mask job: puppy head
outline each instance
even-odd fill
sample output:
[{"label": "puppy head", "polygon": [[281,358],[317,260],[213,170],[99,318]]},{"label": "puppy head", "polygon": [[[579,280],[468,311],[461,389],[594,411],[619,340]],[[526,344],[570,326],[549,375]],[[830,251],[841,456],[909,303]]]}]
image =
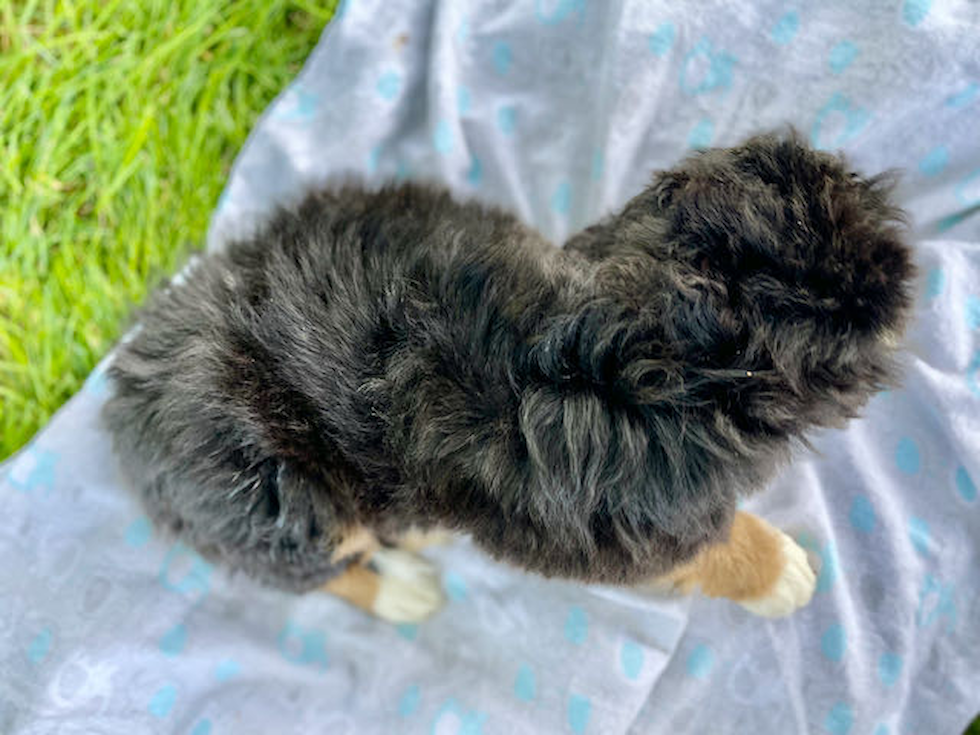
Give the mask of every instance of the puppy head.
[{"label": "puppy head", "polygon": [[740,424],[770,434],[798,434],[812,424],[836,424],[853,415],[872,393],[889,382],[893,374],[892,353],[905,324],[911,303],[910,282],[914,271],[908,246],[904,243],[903,214],[890,201],[890,176],[865,178],[852,171],[842,158],[808,148],[793,132],[753,137],[737,148],[708,150],[657,176],[652,186],[627,207],[621,238],[651,257],[676,294],[662,323],[670,343],[683,359],[698,365],[703,379],[715,376],[716,393]]}]

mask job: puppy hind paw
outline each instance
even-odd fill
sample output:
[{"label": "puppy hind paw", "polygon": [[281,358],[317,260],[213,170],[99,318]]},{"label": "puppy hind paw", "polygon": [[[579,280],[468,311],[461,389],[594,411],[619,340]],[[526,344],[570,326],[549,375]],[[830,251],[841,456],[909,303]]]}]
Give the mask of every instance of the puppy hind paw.
[{"label": "puppy hind paw", "polygon": [[771,618],[783,617],[808,604],[815,590],[817,577],[808,560],[806,552],[789,536],[779,531],[783,561],[783,567],[780,575],[768,593],[760,597],[739,601],[740,605],[756,615]]},{"label": "puppy hind paw", "polygon": [[429,617],[443,606],[445,599],[437,572],[429,562],[409,552],[394,547],[378,550],[371,558],[371,565],[378,571],[380,583],[372,610],[377,616],[390,622],[403,623],[419,622]]}]

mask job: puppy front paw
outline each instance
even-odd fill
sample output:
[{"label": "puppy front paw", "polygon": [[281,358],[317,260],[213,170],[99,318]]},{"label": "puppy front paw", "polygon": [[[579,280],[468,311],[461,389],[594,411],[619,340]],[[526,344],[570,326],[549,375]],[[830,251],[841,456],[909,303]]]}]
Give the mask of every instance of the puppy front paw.
[{"label": "puppy front paw", "polygon": [[781,573],[767,593],[759,597],[739,601],[739,604],[754,614],[770,618],[775,618],[787,616],[810,601],[816,586],[816,575],[809,563],[806,552],[791,538],[783,532],[776,530],[780,538],[780,544],[783,560],[783,567]]},{"label": "puppy front paw", "polygon": [[394,548],[385,548],[376,552],[371,558],[370,564],[378,571],[379,585],[372,609],[377,616],[391,622],[402,623],[419,622],[429,617],[443,605],[445,599],[437,572],[429,562],[405,550]]}]

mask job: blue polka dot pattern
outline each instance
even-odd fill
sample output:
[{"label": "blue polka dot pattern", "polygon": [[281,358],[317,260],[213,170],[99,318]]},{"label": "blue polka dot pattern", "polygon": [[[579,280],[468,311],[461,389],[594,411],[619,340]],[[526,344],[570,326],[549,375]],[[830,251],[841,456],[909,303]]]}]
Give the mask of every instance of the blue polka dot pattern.
[{"label": "blue polka dot pattern", "polygon": [[[818,112],[811,128],[811,141],[815,147],[826,150],[843,145],[858,135],[870,121],[870,113],[854,104],[849,98],[840,93],[835,93]],[[838,119],[841,124],[837,135],[833,136],[829,135],[827,131],[832,129],[832,124],[834,118]]]},{"label": "blue polka dot pattern", "polygon": [[28,658],[32,664],[38,664],[47,656],[52,646],[53,638],[52,631],[48,628],[44,628],[32,639],[28,647],[27,652]]},{"label": "blue polka dot pattern", "polygon": [[288,621],[281,631],[278,638],[278,646],[281,654],[288,662],[324,669],[328,668],[328,660],[326,652],[326,637],[323,631],[304,627]]},{"label": "blue polka dot pattern", "polygon": [[468,87],[461,85],[457,90],[457,106],[458,112],[462,115],[467,113],[471,109],[472,103],[472,96]]},{"label": "blue polka dot pattern", "polygon": [[940,145],[934,148],[920,160],[918,167],[921,173],[926,176],[934,176],[940,174],[945,168],[948,162],[948,151],[945,146]]},{"label": "blue polka dot pattern", "polygon": [[636,680],[642,670],[644,661],[644,656],[642,648],[632,640],[625,640],[622,645],[620,651],[620,662],[624,675],[631,680]]},{"label": "blue polka dot pattern", "polygon": [[416,683],[407,688],[400,698],[398,706],[398,712],[401,717],[406,717],[412,714],[418,709],[421,698],[420,687]]},{"label": "blue polka dot pattern", "polygon": [[902,10],[902,15],[905,22],[914,27],[918,25],[925,19],[928,14],[933,0],[905,0]]},{"label": "blue polka dot pattern", "polygon": [[539,21],[544,24],[549,25],[560,23],[573,13],[577,14],[581,17],[585,7],[585,0],[535,0],[535,6],[536,16]]},{"label": "blue polka dot pattern", "polygon": [[945,102],[946,106],[955,109],[961,109],[966,107],[971,104],[974,100],[980,98],[980,83],[971,83],[964,89],[949,97]]},{"label": "blue polka dot pattern", "polygon": [[771,32],[771,37],[774,42],[781,45],[785,45],[791,42],[796,35],[799,29],[799,17],[797,11],[789,11],[782,16],[774,26]]},{"label": "blue polka dot pattern", "polygon": [[902,657],[892,652],[885,652],[879,657],[878,666],[878,675],[881,682],[884,686],[889,687],[893,686],[897,681],[901,674],[903,663]]},{"label": "blue polka dot pattern", "polygon": [[570,183],[566,181],[559,184],[554,193],[551,202],[552,208],[557,214],[566,215],[569,213],[571,207],[572,191]]},{"label": "blue polka dot pattern", "polygon": [[172,684],[168,684],[163,686],[155,692],[150,701],[148,708],[150,713],[156,717],[162,719],[168,716],[173,707],[176,700],[177,692],[176,687]]},{"label": "blue polka dot pattern", "polygon": [[714,131],[714,123],[708,118],[702,118],[693,128],[688,137],[688,145],[694,149],[701,149],[709,146],[713,137]]},{"label": "blue polka dot pattern", "polygon": [[686,663],[686,668],[688,675],[696,679],[705,680],[709,677],[714,664],[714,654],[710,647],[704,644],[697,644],[688,656]]},{"label": "blue polka dot pattern", "polygon": [[240,666],[234,659],[226,659],[218,664],[215,671],[215,678],[220,682],[229,681],[240,673]]},{"label": "blue polka dot pattern", "polygon": [[534,700],[536,696],[536,678],[534,672],[527,664],[522,664],[519,669],[514,682],[514,693],[517,698],[524,702],[530,702]]},{"label": "blue polka dot pattern", "polygon": [[498,111],[497,118],[498,126],[504,135],[511,135],[515,130],[517,122],[517,112],[515,107],[511,106],[503,106]]},{"label": "blue polka dot pattern", "polygon": [[571,643],[576,645],[580,645],[584,643],[587,637],[588,631],[588,619],[585,611],[581,608],[576,606],[571,608],[567,615],[564,626],[564,635],[566,640]]},{"label": "blue polka dot pattern", "polygon": [[204,718],[198,722],[191,732],[191,735],[210,735],[212,728],[211,720]]},{"label": "blue polka dot pattern", "polygon": [[433,144],[436,151],[441,154],[447,154],[452,150],[453,142],[453,136],[451,128],[448,121],[443,119],[438,122],[433,133]]},{"label": "blue polka dot pattern", "polygon": [[468,183],[474,186],[479,185],[482,179],[483,171],[481,162],[477,157],[472,157],[470,167],[467,173],[467,179]]},{"label": "blue polka dot pattern", "polygon": [[835,545],[833,541],[826,542],[821,548],[812,537],[801,533],[797,540],[804,548],[819,555],[821,562],[815,590],[816,593],[824,593],[831,589],[837,578],[839,570],[839,563]]},{"label": "blue polka dot pattern", "polygon": [[585,732],[591,715],[591,702],[587,697],[577,694],[572,694],[569,700],[567,713],[568,721],[573,733],[579,735]]},{"label": "blue polka dot pattern", "polygon": [[873,735],[889,735],[889,731],[888,727],[884,724],[880,724],[874,729]]},{"label": "blue polka dot pattern", "polygon": [[598,150],[593,153],[591,171],[591,177],[594,182],[600,180],[604,172],[605,164],[604,155],[601,150]]},{"label": "blue polka dot pattern", "polygon": [[919,449],[915,441],[908,437],[902,437],[897,445],[895,452],[895,461],[899,470],[905,474],[912,475],[918,473],[921,466],[921,458]]},{"label": "blue polka dot pattern", "polygon": [[821,650],[825,658],[833,662],[839,662],[843,659],[846,649],[846,632],[842,625],[838,623],[834,623],[826,629],[821,638]]},{"label": "blue polka dot pattern", "polygon": [[499,41],[494,46],[492,52],[492,59],[494,68],[498,74],[504,75],[508,73],[512,64],[512,53],[510,45],[505,41]]},{"label": "blue polka dot pattern", "polygon": [[839,702],[832,707],[827,716],[824,723],[825,730],[832,735],[848,735],[852,729],[854,717],[853,712],[851,707],[845,703]]},{"label": "blue polka dot pattern", "polygon": [[401,637],[406,640],[412,641],[416,639],[418,632],[418,625],[409,623],[400,623],[395,626],[397,634]]},{"label": "blue polka dot pattern", "polygon": [[452,571],[448,571],[444,576],[444,584],[446,593],[451,600],[460,601],[466,598],[467,594],[467,586],[464,579],[459,575]]},{"label": "blue polka dot pattern", "polygon": [[187,633],[185,625],[181,624],[177,624],[163,635],[159,642],[159,649],[164,655],[171,656],[177,656],[184,648],[186,643]]},{"label": "blue polka dot pattern", "polygon": [[[715,51],[710,39],[704,38],[697,43],[694,48],[685,55],[680,71],[679,82],[681,90],[686,94],[694,96],[710,92],[718,89],[725,90],[731,88],[735,57],[723,51]],[[699,75],[699,70],[704,72]]]},{"label": "blue polka dot pattern", "polygon": [[956,188],[956,194],[958,199],[966,206],[971,207],[980,203],[980,169],[977,169],[966,176],[957,183]]},{"label": "blue polka dot pattern", "polygon": [[152,525],[148,518],[144,517],[140,517],[132,522],[127,528],[125,532],[125,541],[127,545],[133,548],[138,548],[146,544],[150,538],[152,533]]},{"label": "blue polka dot pattern", "polygon": [[868,534],[874,530],[876,523],[876,517],[874,509],[869,499],[866,496],[860,495],[854,498],[849,515],[849,519],[852,526],[857,530]]},{"label": "blue polka dot pattern", "polygon": [[967,297],[965,310],[966,316],[966,325],[969,330],[980,328],[980,297],[970,295]]},{"label": "blue polka dot pattern", "polygon": [[389,101],[393,99],[398,95],[401,85],[401,78],[399,74],[393,71],[388,71],[381,75],[377,83],[376,88],[379,95],[384,99]]},{"label": "blue polka dot pattern", "polygon": [[976,500],[977,496],[977,488],[965,467],[961,466],[957,468],[955,475],[955,482],[958,494],[965,502],[972,502]]},{"label": "blue polka dot pattern", "polygon": [[927,277],[926,290],[926,297],[931,300],[941,295],[945,286],[945,274],[942,268],[936,267],[930,270]]},{"label": "blue polka dot pattern", "polygon": [[910,540],[913,546],[920,555],[927,556],[929,553],[931,543],[928,523],[924,520],[918,517],[912,517],[909,521],[908,532]]},{"label": "blue polka dot pattern", "polygon": [[831,49],[828,62],[831,69],[834,74],[839,74],[846,70],[854,61],[857,57],[859,53],[858,48],[851,42],[847,40],[843,40],[837,44]]},{"label": "blue polka dot pattern", "polygon": [[676,32],[674,25],[668,21],[660,25],[651,35],[648,42],[649,49],[655,55],[659,57],[665,56],[670,50],[673,44],[675,38]]}]

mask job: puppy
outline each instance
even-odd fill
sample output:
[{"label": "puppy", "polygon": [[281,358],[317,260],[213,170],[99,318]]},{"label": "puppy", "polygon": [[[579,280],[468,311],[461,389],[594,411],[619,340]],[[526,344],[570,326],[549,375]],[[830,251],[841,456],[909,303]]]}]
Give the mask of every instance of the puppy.
[{"label": "puppy", "polygon": [[810,149],[793,132],[753,137],[738,147],[701,152],[654,178],[623,210],[556,247],[503,211],[456,201],[443,190],[405,183],[370,191],[351,185],[314,193],[294,210],[281,211],[260,234],[200,260],[150,301],[132,338],[120,345],[108,372],[115,391],[104,412],[124,472],[155,521],[207,556],[277,587],[304,592],[321,586],[390,621],[422,620],[442,603],[438,580],[427,562],[406,550],[406,535],[438,528],[467,533],[492,556],[538,574],[620,585],[663,583],[730,598],[763,615],[785,615],[809,600],[815,580],[802,550],[782,532],[736,509],[737,498],[761,488],[813,426],[839,426],[894,376],[894,347],[908,317],[913,266],[886,178],[862,178],[837,157]]}]

